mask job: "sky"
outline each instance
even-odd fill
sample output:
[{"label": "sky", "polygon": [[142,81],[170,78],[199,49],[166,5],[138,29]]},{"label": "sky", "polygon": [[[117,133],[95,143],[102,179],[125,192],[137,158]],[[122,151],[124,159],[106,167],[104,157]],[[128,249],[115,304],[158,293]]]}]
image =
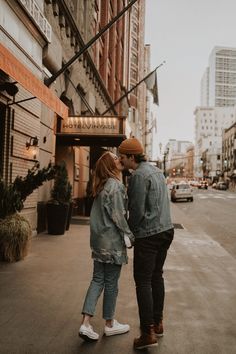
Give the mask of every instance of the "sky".
[{"label": "sky", "polygon": [[145,36],[145,43],[151,45],[151,69],[153,69],[165,60],[167,62],[157,70],[158,89],[159,97],[159,107],[156,108],[157,120],[157,155],[160,155],[159,144],[162,143],[162,154],[166,144],[169,139],[183,140],[194,142],[194,113],[195,108],[200,105],[200,84],[202,76],[208,64],[209,56],[214,46],[221,46],[236,47],[236,0],[141,0],[146,2]]}]

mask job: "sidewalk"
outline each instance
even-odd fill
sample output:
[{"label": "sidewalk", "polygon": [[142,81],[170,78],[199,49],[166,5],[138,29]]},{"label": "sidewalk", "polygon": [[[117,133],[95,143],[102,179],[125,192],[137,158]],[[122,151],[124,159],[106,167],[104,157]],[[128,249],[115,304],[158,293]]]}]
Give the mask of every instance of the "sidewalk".
[{"label": "sidewalk", "polygon": [[[32,240],[30,252],[24,261],[12,264],[0,263],[0,354],[82,354],[128,354],[136,352],[132,349],[133,338],[139,334],[139,325],[134,284],[132,274],[132,250],[129,250],[129,264],[123,267],[120,283],[116,317],[121,322],[130,324],[132,330],[126,334],[107,338],[103,336],[103,322],[101,318],[101,301],[99,301],[96,315],[93,320],[94,328],[102,335],[97,343],[84,343],[77,335],[81,319],[80,313],[84,297],[91,278],[92,264],[89,246],[89,227],[86,223],[86,219],[77,219],[64,236],[41,234]],[[169,253],[165,268],[166,288],[166,308],[164,321],[165,329],[165,336],[159,340],[159,346],[147,351],[151,353],[166,354],[234,354],[236,346],[236,261],[217,243],[204,234],[192,234],[187,230],[176,230],[175,237]]]}]

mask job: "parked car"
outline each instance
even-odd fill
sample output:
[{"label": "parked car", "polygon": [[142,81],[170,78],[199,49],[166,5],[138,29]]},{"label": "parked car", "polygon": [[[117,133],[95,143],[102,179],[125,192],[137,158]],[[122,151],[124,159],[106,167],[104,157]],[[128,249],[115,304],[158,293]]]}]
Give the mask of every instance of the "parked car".
[{"label": "parked car", "polygon": [[198,189],[208,189],[208,182],[206,181],[200,181],[198,185]]},{"label": "parked car", "polygon": [[193,193],[192,188],[188,185],[190,184],[184,183],[176,183],[178,184],[174,185],[171,191],[171,201],[174,202],[180,199],[184,199],[188,200],[192,202],[193,200]]},{"label": "parked car", "polygon": [[171,190],[172,190],[172,189],[175,184],[176,183],[172,181],[172,183],[171,181],[168,185],[168,189]]},{"label": "parked car", "polygon": [[197,187],[199,183],[197,182],[199,181],[194,180],[190,180],[192,181],[189,181],[190,186],[195,187]]},{"label": "parked car", "polygon": [[215,188],[218,190],[227,190],[227,188],[228,188],[226,183],[224,182],[219,182],[217,183]]}]

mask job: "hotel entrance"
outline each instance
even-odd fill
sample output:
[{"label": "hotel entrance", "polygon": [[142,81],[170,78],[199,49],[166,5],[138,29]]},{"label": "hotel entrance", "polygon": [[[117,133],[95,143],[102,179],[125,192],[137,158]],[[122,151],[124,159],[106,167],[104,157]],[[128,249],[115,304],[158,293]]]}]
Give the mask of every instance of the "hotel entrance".
[{"label": "hotel entrance", "polygon": [[71,116],[58,122],[57,126],[56,141],[56,158],[65,159],[69,168],[70,177],[73,181],[73,189],[76,196],[75,200],[77,208],[76,212],[80,215],[84,215],[89,216],[91,207],[91,195],[92,173],[96,162],[105,150],[111,150],[116,152],[116,149],[125,138],[125,117],[117,116]]}]

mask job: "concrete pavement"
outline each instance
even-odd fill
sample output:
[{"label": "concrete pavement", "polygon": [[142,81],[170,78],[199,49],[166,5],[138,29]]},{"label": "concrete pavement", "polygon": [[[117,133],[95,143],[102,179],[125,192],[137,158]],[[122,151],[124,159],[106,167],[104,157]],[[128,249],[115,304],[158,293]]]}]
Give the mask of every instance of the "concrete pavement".
[{"label": "concrete pavement", "polygon": [[[25,260],[12,264],[0,263],[0,354],[73,354],[77,353],[94,354],[128,354],[136,352],[132,349],[133,338],[139,334],[139,326],[134,284],[132,274],[132,250],[129,250],[129,264],[123,267],[120,283],[116,314],[116,318],[121,322],[130,324],[132,330],[126,334],[107,338],[103,336],[103,322],[101,318],[102,300],[98,303],[96,315],[93,320],[93,327],[102,335],[97,343],[84,343],[77,335],[81,319],[80,313],[86,291],[91,278],[92,264],[89,246],[89,227],[86,223],[86,219],[74,219],[74,223],[65,235],[59,236],[40,234],[32,240],[30,251]],[[165,268],[166,289],[165,324],[165,336],[159,340],[159,346],[145,352],[164,354],[232,354],[236,352],[236,260],[231,256],[217,243],[204,234],[185,229],[176,229],[175,238],[169,252]],[[173,221],[181,223],[179,214],[178,219]]]}]

